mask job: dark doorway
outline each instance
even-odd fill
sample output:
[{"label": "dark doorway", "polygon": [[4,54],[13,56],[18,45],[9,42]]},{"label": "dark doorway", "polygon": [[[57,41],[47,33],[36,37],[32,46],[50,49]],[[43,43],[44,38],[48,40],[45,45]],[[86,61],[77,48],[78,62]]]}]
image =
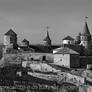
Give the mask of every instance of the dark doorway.
[{"label": "dark doorway", "polygon": [[46,61],[46,56],[43,56],[43,59],[41,60]]}]

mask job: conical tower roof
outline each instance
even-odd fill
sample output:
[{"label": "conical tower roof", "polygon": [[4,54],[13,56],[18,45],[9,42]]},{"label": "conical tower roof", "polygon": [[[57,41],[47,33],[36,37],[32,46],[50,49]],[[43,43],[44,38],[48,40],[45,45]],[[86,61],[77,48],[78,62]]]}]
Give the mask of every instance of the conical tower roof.
[{"label": "conical tower roof", "polygon": [[46,37],[42,40],[45,41],[51,41],[48,30],[46,33]]},{"label": "conical tower roof", "polygon": [[88,24],[87,23],[87,19],[86,21],[87,17],[86,16],[85,21],[84,28],[82,34],[83,35],[91,35],[89,31]]}]

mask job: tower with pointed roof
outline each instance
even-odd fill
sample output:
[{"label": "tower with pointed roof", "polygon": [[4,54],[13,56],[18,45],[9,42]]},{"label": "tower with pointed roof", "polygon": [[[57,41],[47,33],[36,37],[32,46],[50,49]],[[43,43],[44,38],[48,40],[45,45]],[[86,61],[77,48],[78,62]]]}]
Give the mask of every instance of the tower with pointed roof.
[{"label": "tower with pointed roof", "polygon": [[81,44],[84,48],[84,54],[87,55],[91,55],[92,51],[91,50],[91,35],[88,27],[87,20],[88,17],[85,17],[85,22],[83,32],[81,34],[80,39],[81,41],[80,46]]},{"label": "tower with pointed roof", "polygon": [[17,35],[11,28],[9,31],[4,34],[4,45],[8,47],[9,46],[11,46],[14,47],[12,46],[16,47],[17,43]]},{"label": "tower with pointed roof", "polygon": [[51,46],[51,41],[48,30],[48,26],[47,25],[47,30],[45,38],[43,40],[45,46]]},{"label": "tower with pointed roof", "polygon": [[86,48],[88,48],[90,44],[91,40],[91,35],[89,31],[89,29],[87,23],[87,18],[89,17],[85,17],[85,21],[84,28],[82,32],[80,37],[81,41],[81,43],[80,44],[84,46]]}]

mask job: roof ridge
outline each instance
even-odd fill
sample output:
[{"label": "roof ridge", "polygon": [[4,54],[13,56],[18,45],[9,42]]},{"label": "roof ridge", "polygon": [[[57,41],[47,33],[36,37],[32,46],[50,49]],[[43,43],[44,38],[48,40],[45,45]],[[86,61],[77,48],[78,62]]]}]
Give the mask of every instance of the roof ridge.
[{"label": "roof ridge", "polygon": [[67,36],[61,40],[74,40],[74,38],[72,38],[72,37],[68,35],[69,36]]},{"label": "roof ridge", "polygon": [[5,35],[18,35],[11,29],[9,29],[8,32],[5,33]]},{"label": "roof ridge", "polygon": [[66,47],[61,47],[61,49],[56,49],[58,50],[54,53],[57,54],[80,54],[76,51],[71,49],[72,48]]}]

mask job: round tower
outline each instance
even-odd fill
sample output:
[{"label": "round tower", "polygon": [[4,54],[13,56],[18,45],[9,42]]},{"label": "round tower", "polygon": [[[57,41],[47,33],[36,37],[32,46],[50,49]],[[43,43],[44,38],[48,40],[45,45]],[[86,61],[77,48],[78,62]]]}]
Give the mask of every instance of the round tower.
[{"label": "round tower", "polygon": [[91,35],[89,31],[89,29],[87,23],[87,18],[89,17],[85,17],[85,22],[83,32],[82,32],[80,37],[81,41],[80,46],[81,44],[84,48],[84,55],[91,55],[92,54],[92,50],[90,49],[92,49],[91,44]]},{"label": "round tower", "polygon": [[82,32],[80,37],[81,43],[80,44],[84,46],[86,48],[88,48],[90,45],[91,39],[91,35],[89,31],[89,29],[87,23],[87,18],[89,17],[85,17],[85,22],[83,32]]}]

